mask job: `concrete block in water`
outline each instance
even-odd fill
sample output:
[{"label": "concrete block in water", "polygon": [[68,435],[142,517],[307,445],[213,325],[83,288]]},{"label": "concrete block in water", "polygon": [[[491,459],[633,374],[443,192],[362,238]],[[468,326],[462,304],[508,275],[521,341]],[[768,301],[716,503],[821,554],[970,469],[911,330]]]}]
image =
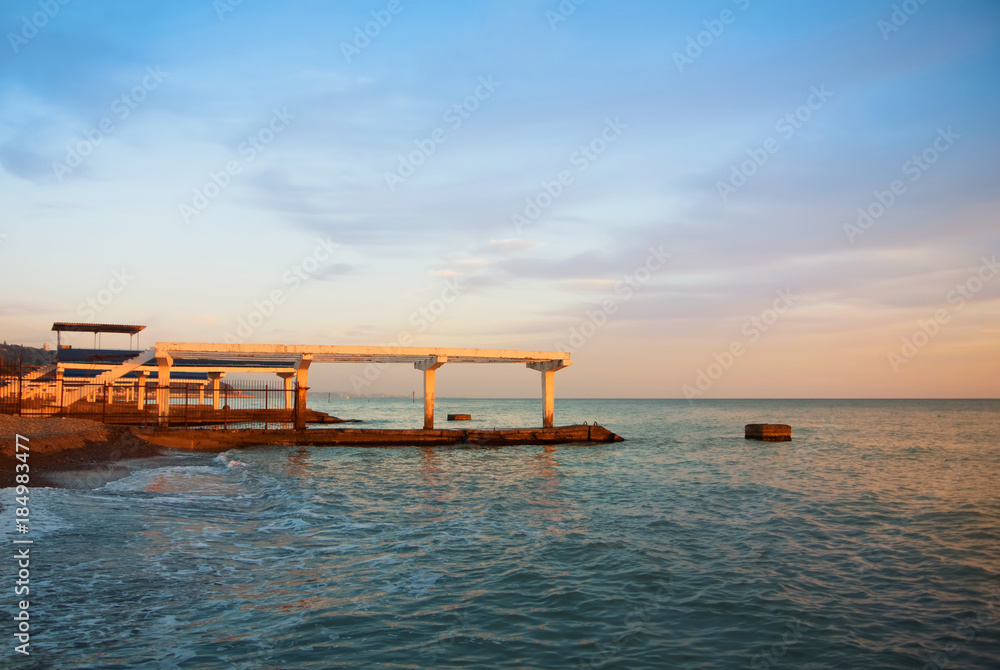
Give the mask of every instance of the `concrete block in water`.
[{"label": "concrete block in water", "polygon": [[466,421],[472,418],[470,414],[447,414],[447,421]]},{"label": "concrete block in water", "polygon": [[745,439],[752,439],[771,442],[791,441],[791,426],[783,424],[746,424],[745,429]]}]

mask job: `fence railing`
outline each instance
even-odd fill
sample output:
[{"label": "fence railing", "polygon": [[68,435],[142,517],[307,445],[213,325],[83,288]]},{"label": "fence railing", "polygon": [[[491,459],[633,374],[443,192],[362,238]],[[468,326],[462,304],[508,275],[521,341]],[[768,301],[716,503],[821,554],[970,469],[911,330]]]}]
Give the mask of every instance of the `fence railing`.
[{"label": "fence railing", "polygon": [[[147,426],[168,425],[174,427],[272,430],[294,427],[299,412],[297,391],[294,381],[288,389],[280,382],[262,382],[258,380],[222,380],[215,384],[207,380],[173,380],[167,389],[153,380],[126,377],[111,383],[95,383],[86,378],[62,377],[53,372],[34,378],[28,378],[37,368],[20,364],[0,366],[0,413],[28,416],[59,416],[90,419],[107,423]],[[79,399],[66,406],[65,401],[72,391],[77,391]]]}]

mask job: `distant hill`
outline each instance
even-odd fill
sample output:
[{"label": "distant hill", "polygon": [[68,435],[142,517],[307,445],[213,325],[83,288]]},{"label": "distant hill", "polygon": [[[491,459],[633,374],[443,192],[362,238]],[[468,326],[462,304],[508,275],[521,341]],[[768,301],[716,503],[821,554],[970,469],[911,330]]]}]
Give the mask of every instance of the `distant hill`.
[{"label": "distant hill", "polygon": [[19,358],[23,356],[24,365],[31,366],[40,366],[52,363],[55,359],[55,350],[46,351],[44,349],[4,343],[0,347],[0,362],[9,365],[17,365]]}]

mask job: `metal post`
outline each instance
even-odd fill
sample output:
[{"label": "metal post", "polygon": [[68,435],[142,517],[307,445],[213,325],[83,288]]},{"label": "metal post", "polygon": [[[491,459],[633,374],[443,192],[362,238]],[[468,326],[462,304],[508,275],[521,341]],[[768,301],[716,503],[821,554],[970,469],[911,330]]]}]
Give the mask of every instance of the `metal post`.
[{"label": "metal post", "polygon": [[108,386],[109,386],[106,382],[104,385],[104,391],[102,405],[102,423],[106,423],[106,414],[108,399]]},{"label": "metal post", "polygon": [[268,429],[269,394],[269,384],[265,384],[265,400],[264,407],[265,411],[264,416],[264,431],[266,432]]}]

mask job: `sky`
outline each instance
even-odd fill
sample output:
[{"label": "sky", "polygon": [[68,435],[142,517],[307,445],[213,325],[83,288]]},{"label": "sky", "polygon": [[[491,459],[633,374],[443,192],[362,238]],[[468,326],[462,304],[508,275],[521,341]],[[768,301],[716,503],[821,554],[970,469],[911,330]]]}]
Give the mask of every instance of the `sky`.
[{"label": "sky", "polygon": [[[486,0],[472,2],[395,0],[271,3],[229,0],[160,3],[11,0],[0,11],[0,340],[34,346],[55,345],[52,321],[146,324],[140,345],[160,341],[427,346],[568,351],[574,364],[556,375],[556,396],[681,398],[996,397],[1000,394],[1000,169],[1000,4],[985,0],[704,1]],[[437,372],[438,396],[532,397],[539,394],[538,373],[521,367],[452,365]],[[309,373],[313,390],[420,395],[422,373],[402,365],[380,370],[325,364]],[[70,343],[88,347],[90,335],[76,335]],[[129,346],[109,334],[103,346]]]}]

